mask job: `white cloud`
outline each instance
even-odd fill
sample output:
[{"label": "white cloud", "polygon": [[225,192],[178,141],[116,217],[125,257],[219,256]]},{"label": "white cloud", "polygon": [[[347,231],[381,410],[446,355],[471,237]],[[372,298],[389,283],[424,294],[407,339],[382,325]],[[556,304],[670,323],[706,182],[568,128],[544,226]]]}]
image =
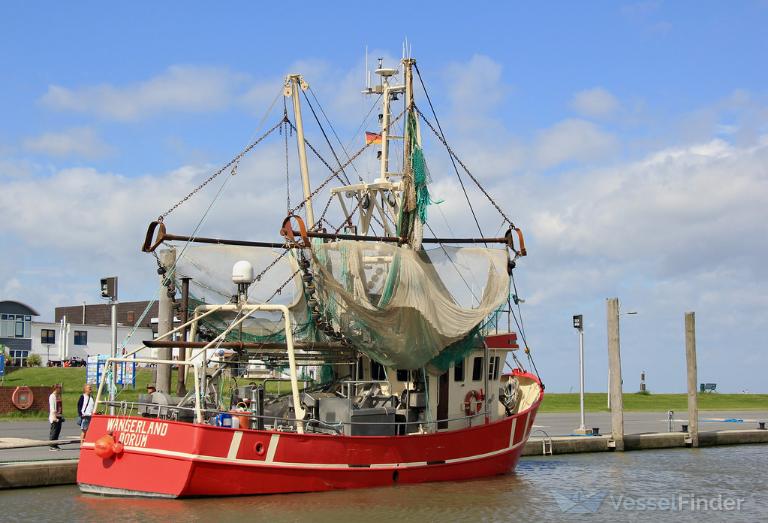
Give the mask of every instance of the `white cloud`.
[{"label": "white cloud", "polygon": [[502,76],[503,66],[486,55],[474,55],[469,61],[450,64],[442,75],[451,104],[451,119],[455,122],[455,126],[459,131],[467,134],[485,130],[491,134],[500,130],[500,123],[492,111],[502,102],[512,89],[510,85],[504,84]]},{"label": "white cloud", "polygon": [[[605,297],[619,296],[625,307],[641,311],[638,316],[622,322],[622,357],[627,384],[644,369],[654,378],[654,392],[684,391],[685,364],[682,337],[682,312],[695,309],[699,318],[700,376],[719,382],[724,390],[766,390],[759,377],[740,363],[738,377],[723,376],[717,370],[737,358],[744,362],[766,349],[760,333],[768,327],[768,284],[763,276],[768,251],[765,203],[768,199],[768,136],[754,144],[740,147],[718,140],[656,150],[639,159],[609,166],[583,167],[556,175],[536,172],[513,176],[509,170],[494,179],[481,178],[505,211],[526,234],[529,256],[518,261],[517,287],[525,300],[526,325],[540,371],[553,390],[567,390],[573,367],[563,366],[563,360],[576,364],[569,314],[583,313],[589,322],[587,351],[590,362],[589,391],[605,387]],[[438,175],[432,187],[433,194],[446,199],[445,203],[429,209],[430,222],[439,234],[477,235],[461,190],[451,172],[433,169]],[[468,181],[469,194],[486,234],[495,235],[499,217],[475,187]],[[476,158],[468,167],[482,171],[482,159]],[[453,227],[449,232],[443,225],[443,214]]]},{"label": "white cloud", "polygon": [[41,169],[41,166],[27,159],[21,159],[9,156],[7,157],[3,157],[0,152],[0,179],[5,178],[23,178],[31,175],[37,172]]},{"label": "white cloud", "polygon": [[685,273],[733,262],[734,256],[748,261],[750,267],[768,253],[768,247],[761,242],[742,241],[746,238],[758,238],[765,233],[763,201],[768,201],[768,175],[762,166],[768,158],[768,146],[734,147],[718,140],[708,143],[659,151],[641,161],[569,176],[566,185],[533,223],[547,246],[570,256],[598,256],[605,259],[624,260],[634,259],[655,260],[655,276]]},{"label": "white cloud", "polygon": [[113,149],[103,141],[99,135],[92,129],[88,127],[79,127],[60,132],[53,132],[45,133],[39,136],[26,139],[23,144],[24,148],[30,152],[59,157],[75,156],[90,159],[99,158],[110,154]]},{"label": "white cloud", "polygon": [[[49,319],[55,306],[86,300],[97,300],[97,280],[99,275],[116,274],[120,277],[123,299],[145,299],[152,296],[156,288],[153,257],[139,252],[149,222],[187,194],[215,169],[204,166],[184,166],[169,172],[131,178],[86,167],[59,170],[44,176],[31,175],[4,180],[0,198],[0,222],[14,224],[0,232],[3,256],[0,260],[0,289],[8,299],[15,298],[34,306]],[[285,204],[275,205],[275,201],[284,201],[285,187],[279,183],[283,178],[280,142],[274,146],[262,148],[260,156],[243,161],[236,176],[224,173],[201,192],[179,207],[166,221],[170,232],[191,233],[221,184],[226,181],[228,186],[201,231],[204,235],[224,237],[260,237],[280,241],[278,230],[286,211]],[[293,191],[294,204],[299,198],[300,190],[297,178]]]},{"label": "white cloud", "polygon": [[205,112],[226,108],[231,102],[235,91],[246,79],[244,75],[232,72],[224,68],[174,65],[170,67],[160,75],[141,82],[123,86],[108,84],[73,88],[51,85],[46,93],[41,99],[42,104],[54,110],[69,111],[91,114],[107,119],[123,121],[133,121],[149,117],[165,111]]},{"label": "white cloud", "polygon": [[568,161],[587,161],[601,159],[615,152],[618,147],[618,140],[612,135],[603,131],[595,124],[587,121],[576,119],[566,119],[545,130],[539,132],[534,147],[534,163],[540,167],[547,168],[555,166]]},{"label": "white cloud", "polygon": [[602,87],[596,87],[588,90],[581,91],[575,94],[571,102],[571,106],[575,111],[584,116],[598,118],[603,118],[613,115],[619,108],[620,104],[616,97]]},{"label": "white cloud", "polygon": [[447,69],[445,75],[448,85],[449,95],[455,111],[460,112],[472,112],[488,110],[498,104],[503,98],[505,93],[502,81],[502,65],[485,55],[474,55],[468,62],[456,63],[450,65]]}]

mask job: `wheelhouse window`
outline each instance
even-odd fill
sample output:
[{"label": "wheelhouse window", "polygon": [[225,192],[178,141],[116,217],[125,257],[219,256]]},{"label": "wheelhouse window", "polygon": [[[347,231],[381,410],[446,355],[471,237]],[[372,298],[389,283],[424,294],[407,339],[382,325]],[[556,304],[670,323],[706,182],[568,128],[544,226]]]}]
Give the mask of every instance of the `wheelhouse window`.
[{"label": "wheelhouse window", "polygon": [[483,374],[483,357],[475,357],[473,361],[472,380],[475,381],[481,381]]},{"label": "wheelhouse window", "polygon": [[74,345],[81,345],[79,346],[87,345],[87,336],[88,332],[83,330],[74,330]]},{"label": "wheelhouse window", "polygon": [[465,371],[464,364],[465,360],[461,359],[460,361],[455,362],[454,367],[454,382],[463,382],[465,379]]},{"label": "wheelhouse window", "polygon": [[41,329],[41,344],[55,344],[55,329]]},{"label": "wheelhouse window", "polygon": [[370,365],[371,373],[371,380],[386,380],[386,373],[383,365],[375,361],[371,361],[371,367]]}]

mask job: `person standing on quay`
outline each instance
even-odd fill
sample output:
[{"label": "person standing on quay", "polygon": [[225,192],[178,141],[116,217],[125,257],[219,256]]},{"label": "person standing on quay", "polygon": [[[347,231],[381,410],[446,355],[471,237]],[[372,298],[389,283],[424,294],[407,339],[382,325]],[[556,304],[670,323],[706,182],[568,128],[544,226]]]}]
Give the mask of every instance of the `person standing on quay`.
[{"label": "person standing on quay", "polygon": [[[50,441],[58,441],[61,430],[62,424],[64,420],[63,415],[61,392],[61,384],[55,384],[53,390],[49,397],[49,403]],[[62,450],[57,444],[51,444],[49,450],[54,451]]]},{"label": "person standing on quay", "polygon": [[78,412],[81,419],[80,425],[81,429],[81,443],[83,442],[86,432],[88,429],[94,407],[95,401],[92,396],[92,386],[89,384],[85,384],[83,388],[83,392],[78,401]]}]

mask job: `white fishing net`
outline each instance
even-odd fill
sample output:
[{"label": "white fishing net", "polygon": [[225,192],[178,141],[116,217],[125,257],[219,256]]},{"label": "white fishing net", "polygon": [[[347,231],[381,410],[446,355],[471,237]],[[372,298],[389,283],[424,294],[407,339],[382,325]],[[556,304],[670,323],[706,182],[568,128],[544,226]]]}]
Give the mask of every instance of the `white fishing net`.
[{"label": "white fishing net", "polygon": [[[474,345],[477,328],[507,300],[509,289],[506,249],[441,247],[417,251],[387,243],[344,241],[324,243],[316,240],[306,256],[310,258],[315,290],[304,285],[295,250],[281,257],[282,251],[256,248],[213,245],[189,247],[177,265],[177,275],[191,277],[190,293],[195,303],[226,303],[236,291],[231,279],[232,266],[239,260],[249,260],[257,274],[280,257],[271,269],[249,288],[249,303],[262,303],[271,297],[271,303],[283,303],[290,307],[296,340],[311,341],[326,339],[318,325],[318,317],[351,341],[355,348],[384,365],[402,369],[429,368],[435,372],[445,370],[452,360],[462,356]],[[243,339],[249,341],[284,339],[283,325],[278,314],[260,313],[244,324]],[[214,330],[221,330],[232,317],[227,315],[213,316],[206,324]],[[275,290],[286,282],[290,282],[276,295]],[[316,309],[313,320],[310,306]]]},{"label": "white fishing net", "polygon": [[446,348],[463,340],[508,298],[507,251],[482,248],[460,248],[448,247],[419,252],[390,244],[347,241],[313,245],[312,252],[318,299],[337,329],[354,342],[355,347],[385,365],[403,369],[416,369],[426,366]]},{"label": "white fishing net", "polygon": [[[176,278],[190,277],[190,299],[195,305],[203,303],[212,304],[227,303],[238,292],[231,278],[233,264],[244,259],[251,263],[257,275],[270,265],[274,264],[264,275],[262,279],[249,286],[248,303],[270,303],[287,305],[291,309],[294,328],[300,330],[309,323],[301,276],[296,259],[292,253],[284,254],[283,250],[220,245],[189,246],[177,262]],[[284,339],[284,325],[280,314],[273,312],[257,312],[243,323],[244,341],[257,341],[261,339]],[[219,331],[234,318],[232,313],[216,313],[203,322],[214,331]],[[286,282],[283,288],[276,292]]]}]

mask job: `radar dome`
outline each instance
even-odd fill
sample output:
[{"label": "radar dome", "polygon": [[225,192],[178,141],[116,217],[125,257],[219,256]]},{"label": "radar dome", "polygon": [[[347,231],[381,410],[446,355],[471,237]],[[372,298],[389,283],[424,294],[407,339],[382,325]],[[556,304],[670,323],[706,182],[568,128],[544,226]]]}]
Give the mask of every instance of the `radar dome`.
[{"label": "radar dome", "polygon": [[234,264],[232,272],[232,279],[235,284],[251,284],[254,280],[254,272],[253,267],[250,262],[242,260]]}]

